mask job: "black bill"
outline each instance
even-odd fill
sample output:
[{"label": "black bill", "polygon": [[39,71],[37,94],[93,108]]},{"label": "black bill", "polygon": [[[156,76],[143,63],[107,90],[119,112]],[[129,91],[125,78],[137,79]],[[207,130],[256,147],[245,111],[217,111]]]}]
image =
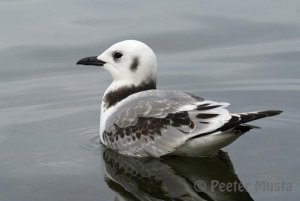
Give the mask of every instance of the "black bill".
[{"label": "black bill", "polygon": [[90,65],[99,66],[103,66],[106,62],[97,59],[97,56],[93,56],[91,57],[87,57],[79,60],[76,64],[79,65]]}]

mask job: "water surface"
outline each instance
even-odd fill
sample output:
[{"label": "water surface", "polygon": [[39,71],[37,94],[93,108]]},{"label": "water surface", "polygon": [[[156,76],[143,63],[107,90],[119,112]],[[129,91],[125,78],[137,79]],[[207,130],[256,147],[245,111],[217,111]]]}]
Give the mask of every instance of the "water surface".
[{"label": "water surface", "polygon": [[243,2],[231,0],[225,2],[199,1],[153,1],[143,2],[135,0],[109,1],[89,0],[85,1],[73,0],[0,0],[0,62],[0,201],[29,200],[113,200],[116,195],[115,191],[110,189],[104,179],[102,154],[98,138],[100,98],[111,80],[109,75],[96,68],[75,65],[76,61],[83,57],[99,54],[112,44],[125,39],[135,39],[143,41],[152,47],[157,54],[159,66],[158,86],[162,89],[175,89],[187,91],[212,100],[231,102],[230,110],[235,112],[265,109],[280,109],[285,111],[279,116],[255,122],[256,126],[263,127],[247,134],[225,149],[229,154],[239,180],[244,184],[262,181],[273,183],[288,182],[293,184],[293,190],[265,191],[248,190],[253,200],[295,200],[300,197],[298,168],[300,159],[298,153],[300,109],[299,111],[300,89],[300,1],[259,1]]}]

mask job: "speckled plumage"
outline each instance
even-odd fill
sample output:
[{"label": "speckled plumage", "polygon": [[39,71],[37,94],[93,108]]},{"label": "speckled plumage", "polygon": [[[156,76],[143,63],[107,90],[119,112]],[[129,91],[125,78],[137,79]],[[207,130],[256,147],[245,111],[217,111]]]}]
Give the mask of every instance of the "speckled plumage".
[{"label": "speckled plumage", "polygon": [[109,48],[97,57],[90,57],[80,60],[77,64],[100,66],[111,74],[113,81],[106,90],[103,97],[101,108],[100,137],[103,144],[123,154],[142,157],[147,156],[158,157],[169,154],[180,155],[195,156],[210,155],[229,144],[239,137],[243,133],[250,130],[252,127],[241,125],[253,120],[265,117],[279,114],[281,111],[274,110],[236,114],[232,114],[225,108],[230,104],[205,100],[195,95],[178,91],[156,90],[156,76],[157,64],[156,57],[152,49],[143,43],[135,40],[127,40],[115,44]]}]

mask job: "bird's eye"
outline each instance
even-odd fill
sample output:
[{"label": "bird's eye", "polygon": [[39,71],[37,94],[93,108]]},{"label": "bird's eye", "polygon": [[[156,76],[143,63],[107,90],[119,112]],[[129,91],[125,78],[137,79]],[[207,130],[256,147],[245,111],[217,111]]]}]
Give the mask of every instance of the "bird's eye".
[{"label": "bird's eye", "polygon": [[122,53],[118,52],[114,52],[113,57],[116,59],[118,59],[122,57],[124,55]]}]

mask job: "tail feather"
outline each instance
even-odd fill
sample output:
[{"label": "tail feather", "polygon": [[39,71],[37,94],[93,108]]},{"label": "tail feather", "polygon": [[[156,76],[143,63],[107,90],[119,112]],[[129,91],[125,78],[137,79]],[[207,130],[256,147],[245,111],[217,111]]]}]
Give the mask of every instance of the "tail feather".
[{"label": "tail feather", "polygon": [[272,116],[278,115],[283,112],[279,110],[265,110],[267,111],[250,112],[246,113],[232,114],[232,116],[230,120],[228,122],[218,129],[218,131],[223,131],[231,129],[236,127],[242,124],[259,119]]}]

